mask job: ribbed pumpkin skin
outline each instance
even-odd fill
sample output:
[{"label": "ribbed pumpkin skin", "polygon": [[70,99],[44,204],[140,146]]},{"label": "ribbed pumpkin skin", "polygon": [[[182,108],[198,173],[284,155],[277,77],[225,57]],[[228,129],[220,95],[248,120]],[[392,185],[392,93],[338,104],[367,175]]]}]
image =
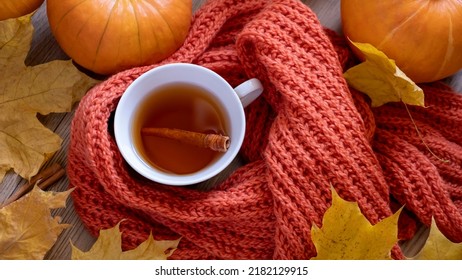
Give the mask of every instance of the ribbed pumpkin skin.
[{"label": "ribbed pumpkin skin", "polygon": [[192,14],[192,0],[47,0],[47,11],[50,27],[59,45],[76,63],[96,73],[106,75],[115,73],[132,67],[156,63],[170,55],[181,46],[189,30]]},{"label": "ribbed pumpkin skin", "polygon": [[344,34],[354,42],[369,43],[385,53],[390,58],[394,59],[399,68],[416,82],[430,82],[450,76],[462,68],[462,0],[341,0],[341,15]]},{"label": "ribbed pumpkin skin", "polygon": [[41,6],[44,0],[0,0],[0,20],[3,20],[11,18],[16,18],[30,13],[34,11]]}]

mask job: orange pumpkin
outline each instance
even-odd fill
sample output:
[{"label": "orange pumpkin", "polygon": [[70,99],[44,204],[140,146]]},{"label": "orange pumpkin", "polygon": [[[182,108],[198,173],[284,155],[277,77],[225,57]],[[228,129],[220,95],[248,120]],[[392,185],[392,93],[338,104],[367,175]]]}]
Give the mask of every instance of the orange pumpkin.
[{"label": "orange pumpkin", "polygon": [[6,19],[19,17],[30,13],[34,11],[41,6],[44,0],[0,0],[0,20],[4,20]]},{"label": "orange pumpkin", "polygon": [[399,68],[415,82],[430,82],[450,76],[462,68],[462,1],[458,0],[341,0],[341,15],[344,34],[354,42],[369,43],[385,53],[390,58],[395,60]]},{"label": "orange pumpkin", "polygon": [[192,0],[187,0],[47,0],[47,13],[51,30],[62,49],[78,64],[98,74],[112,74],[132,67],[153,64],[169,56],[182,45],[189,30],[192,14]]}]

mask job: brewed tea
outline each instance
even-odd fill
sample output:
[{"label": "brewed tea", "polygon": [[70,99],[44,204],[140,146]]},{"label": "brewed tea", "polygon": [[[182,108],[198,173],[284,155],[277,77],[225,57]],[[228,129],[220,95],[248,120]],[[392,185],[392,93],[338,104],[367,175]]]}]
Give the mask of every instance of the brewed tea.
[{"label": "brewed tea", "polygon": [[207,166],[217,159],[222,153],[205,148],[185,144],[174,140],[140,133],[142,128],[151,127],[170,128],[203,133],[210,133],[226,135],[226,122],[219,104],[202,88],[186,84],[171,84],[158,89],[143,101],[134,118],[133,135],[136,148],[143,159],[156,168],[165,172],[177,174],[189,174],[200,170]]}]

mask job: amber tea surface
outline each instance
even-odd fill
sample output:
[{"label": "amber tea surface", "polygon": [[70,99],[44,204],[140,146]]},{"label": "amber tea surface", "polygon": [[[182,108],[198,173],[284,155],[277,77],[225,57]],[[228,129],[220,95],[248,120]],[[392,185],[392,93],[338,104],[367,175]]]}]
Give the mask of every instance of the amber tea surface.
[{"label": "amber tea surface", "polygon": [[202,88],[185,84],[171,84],[155,90],[155,94],[150,95],[144,100],[135,117],[133,133],[135,146],[142,157],[154,167],[168,173],[181,174],[188,174],[196,172],[206,167],[218,158],[222,153],[205,148],[198,147],[173,140],[149,135],[141,134],[141,128],[149,127],[173,128],[203,133],[210,133],[226,135],[226,122],[219,104]]}]

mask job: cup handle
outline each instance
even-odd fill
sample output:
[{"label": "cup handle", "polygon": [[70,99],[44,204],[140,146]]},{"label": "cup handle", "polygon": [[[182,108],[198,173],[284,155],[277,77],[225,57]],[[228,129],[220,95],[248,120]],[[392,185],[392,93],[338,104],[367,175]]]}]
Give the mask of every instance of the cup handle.
[{"label": "cup handle", "polygon": [[244,108],[254,101],[254,100],[260,96],[263,91],[263,87],[261,83],[258,79],[254,78],[253,78],[244,82],[235,88],[234,89],[240,99],[241,102]]}]

